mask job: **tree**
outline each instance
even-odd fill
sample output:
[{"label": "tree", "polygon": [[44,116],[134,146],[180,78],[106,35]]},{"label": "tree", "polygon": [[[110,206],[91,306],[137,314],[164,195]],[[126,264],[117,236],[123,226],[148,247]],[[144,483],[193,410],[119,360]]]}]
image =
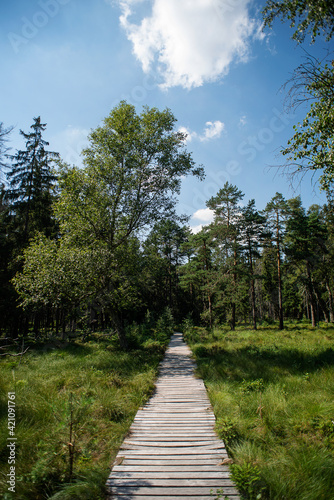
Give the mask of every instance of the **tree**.
[{"label": "tree", "polygon": [[35,231],[40,231],[50,235],[54,229],[54,223],[52,220],[52,189],[55,178],[52,172],[52,164],[59,157],[58,153],[48,151],[44,148],[50,144],[41,137],[46,128],[46,124],[42,124],[40,117],[34,119],[31,133],[24,133],[21,129],[20,132],[26,141],[26,149],[18,151],[11,158],[13,162],[12,169],[7,175],[9,183],[9,188],[5,194],[10,203],[10,210],[13,217],[14,227],[21,235],[23,244],[26,244]]},{"label": "tree", "polygon": [[192,302],[196,310],[197,302],[201,303],[202,309],[201,317],[212,329],[213,323],[213,299],[216,277],[216,273],[212,269],[212,250],[211,246],[212,240],[212,236],[209,228],[205,226],[196,234],[192,234],[187,242],[182,246],[188,255],[188,262],[182,266],[180,271],[181,277],[181,286],[189,291],[192,298]]},{"label": "tree", "polygon": [[328,306],[329,314],[329,321],[334,323],[334,306],[333,293],[332,291],[334,287],[334,271],[333,273],[334,265],[334,207],[333,198],[328,197],[328,202],[323,208],[324,218],[327,230],[328,238],[327,245],[328,253],[323,256],[324,266],[324,278],[327,295]]},{"label": "tree", "polygon": [[305,285],[308,300],[310,305],[311,313],[312,326],[316,327],[317,319],[317,294],[315,279],[314,280],[315,272],[321,261],[322,256],[327,252],[326,244],[327,236],[326,226],[321,220],[318,207],[310,207],[307,214],[302,206],[300,196],[287,201],[289,209],[286,230],[286,254],[291,264],[297,268],[299,272],[299,280],[301,284]]},{"label": "tree", "polygon": [[7,162],[6,160],[7,154],[10,148],[8,148],[6,144],[8,140],[10,134],[13,129],[13,127],[11,127],[5,128],[3,122],[0,122],[0,172],[2,175],[2,168],[6,167],[7,166]]},{"label": "tree", "polygon": [[[202,167],[197,167],[185,147],[185,135],[174,131],[176,119],[168,108],[162,112],[155,108],[144,107],[142,114],[137,114],[134,106],[123,101],[104,120],[103,124],[89,135],[90,146],[83,151],[84,169],[62,166],[60,178],[60,198],[55,210],[60,221],[62,234],[67,234],[74,246],[87,245],[92,247],[105,248],[109,255],[110,262],[117,266],[117,249],[121,249],[128,243],[130,238],[151,226],[158,221],[174,215],[176,200],[174,195],[179,193],[182,177],[191,174],[201,179],[204,174]],[[127,344],[124,329],[113,298],[117,289],[117,283],[108,265],[105,270],[107,306],[122,347],[126,348]]]},{"label": "tree", "polygon": [[174,317],[180,317],[180,312],[186,308],[180,293],[178,270],[185,258],[185,252],[181,247],[189,239],[189,231],[186,226],[182,226],[175,220],[168,219],[155,224],[148,236],[143,245],[144,256],[146,261],[145,272],[145,281],[150,284],[147,287],[148,297],[150,297],[148,304],[150,308],[154,304],[157,312],[163,311],[167,306],[172,310]]},{"label": "tree", "polygon": [[334,7],[332,1],[324,0],[267,0],[266,4],[262,12],[265,26],[271,27],[276,18],[281,18],[282,22],[289,20],[291,28],[296,28],[292,38],[299,42],[303,41],[308,33],[311,35],[312,43],[322,33],[326,35],[327,42],[331,39],[334,33]]},{"label": "tree", "polygon": [[251,306],[252,310],[253,328],[257,330],[257,314],[256,307],[255,284],[256,275],[254,271],[255,265],[254,259],[260,257],[259,250],[268,234],[266,227],[266,219],[255,209],[255,200],[251,199],[246,206],[242,208],[242,216],[240,222],[241,233],[240,236],[242,248],[248,262],[248,271],[250,283]]},{"label": "tree", "polygon": [[270,226],[274,235],[272,239],[276,247],[277,265],[278,302],[279,322],[279,329],[283,329],[283,308],[282,291],[281,252],[283,242],[285,219],[286,218],[287,204],[282,194],[276,193],[270,202],[266,205],[265,212]]},{"label": "tree", "polygon": [[[313,101],[311,107],[302,123],[294,127],[296,134],[288,141],[288,146],[281,151],[287,159],[286,166],[293,174],[320,169],[322,172],[320,180],[323,189],[328,191],[334,179],[333,152],[333,126],[334,72],[333,61],[319,61],[309,56],[305,62],[296,69],[288,84],[292,84],[289,94],[292,99],[292,109],[303,102]],[[268,0],[262,12],[265,26],[271,27],[275,18],[280,17],[282,22],[289,18],[291,27],[297,28],[293,36],[295,40],[302,42],[307,33],[311,33],[312,43],[320,33],[326,34],[326,41],[330,40],[334,33],[334,6],[332,1],[320,0]]]},{"label": "tree", "polygon": [[245,195],[236,187],[226,182],[223,188],[218,191],[217,195],[212,197],[207,203],[207,206],[214,211],[214,223],[212,226],[212,231],[222,252],[226,254],[225,265],[225,270],[220,269],[224,274],[232,277],[232,282],[228,288],[230,293],[229,294],[231,313],[230,326],[231,324],[231,330],[235,330],[236,320],[236,304],[235,300],[237,293],[237,283],[238,245],[238,234],[239,230],[238,225],[240,218],[241,210],[239,203]]},{"label": "tree", "polygon": [[311,102],[311,106],[303,122],[294,126],[295,134],[288,142],[288,146],[280,152],[287,157],[286,166],[293,176],[298,173],[304,174],[308,171],[321,171],[320,182],[323,189],[329,191],[334,181],[334,162],[333,158],[334,142],[334,61],[323,62],[309,56],[304,63],[295,70],[292,79],[285,85],[290,85],[289,91],[291,107],[295,108],[304,102]]},{"label": "tree", "polygon": [[[38,235],[23,252],[23,269],[14,276],[13,282],[20,299],[20,305],[27,315],[37,316],[47,312],[56,318],[56,334],[61,323],[63,335],[65,335],[66,323],[73,324],[79,320],[84,324],[90,326],[91,312],[99,310],[103,317],[109,305],[107,301],[112,300],[114,309],[120,314],[127,310],[135,310],[138,304],[139,290],[138,277],[140,273],[136,266],[139,261],[138,257],[139,243],[136,239],[129,240],[117,255],[117,266],[115,260],[110,260],[110,254],[105,247],[80,246],[74,247],[65,236],[58,241],[47,238],[43,235]],[[109,296],[106,290],[111,275],[114,283],[113,295]],[[38,334],[38,327],[34,332]]]}]

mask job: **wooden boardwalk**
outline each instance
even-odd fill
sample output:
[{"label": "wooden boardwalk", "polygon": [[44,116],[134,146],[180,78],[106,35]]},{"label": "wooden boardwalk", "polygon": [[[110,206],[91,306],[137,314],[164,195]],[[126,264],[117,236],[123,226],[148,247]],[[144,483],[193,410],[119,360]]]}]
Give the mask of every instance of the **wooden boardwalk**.
[{"label": "wooden boardwalk", "polygon": [[155,393],[146,406],[139,410],[131,427],[129,435],[124,441],[118,454],[107,483],[109,499],[130,500],[192,500],[215,500],[217,490],[223,490],[222,499],[239,500],[239,495],[230,478],[227,465],[222,464],[227,455],[223,442],[218,439],[214,431],[215,418],[212,411],[203,381],[194,377],[194,364],[190,357],[190,349],[183,341],[181,333],[174,333],[164,359],[160,366],[160,371]]}]

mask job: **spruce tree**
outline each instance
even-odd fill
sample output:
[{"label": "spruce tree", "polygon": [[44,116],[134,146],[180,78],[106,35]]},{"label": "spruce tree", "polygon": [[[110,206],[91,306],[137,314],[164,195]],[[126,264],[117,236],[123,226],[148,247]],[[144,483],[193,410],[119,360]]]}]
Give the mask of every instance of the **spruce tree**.
[{"label": "spruce tree", "polygon": [[12,221],[12,227],[19,238],[21,244],[25,245],[30,237],[37,231],[41,232],[49,236],[53,233],[54,227],[54,223],[52,219],[52,191],[55,180],[52,170],[53,161],[59,156],[58,153],[52,152],[44,149],[50,144],[41,137],[46,128],[46,124],[41,123],[40,117],[34,118],[34,122],[31,126],[32,131],[29,134],[19,130],[26,142],[26,149],[17,151],[15,155],[11,156],[12,162],[12,169],[7,175],[9,186],[6,196],[10,204],[10,213]]},{"label": "spruce tree", "polygon": [[13,126],[5,128],[2,121],[1,123],[0,121],[0,171],[1,177],[0,176],[1,181],[2,179],[3,168],[7,166],[7,155],[10,148],[8,148],[6,143],[8,142],[9,135],[13,129]]}]

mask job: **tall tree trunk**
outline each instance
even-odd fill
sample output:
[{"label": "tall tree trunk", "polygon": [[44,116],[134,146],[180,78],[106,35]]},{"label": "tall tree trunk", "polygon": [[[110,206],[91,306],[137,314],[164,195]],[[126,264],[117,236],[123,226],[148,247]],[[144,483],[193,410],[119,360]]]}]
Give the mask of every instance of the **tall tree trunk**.
[{"label": "tall tree trunk", "polygon": [[[232,301],[231,306],[231,330],[233,331],[235,330],[236,320],[236,306],[235,301]],[[235,249],[234,247],[234,252],[233,271],[234,269],[233,276],[233,285],[234,291],[236,290],[236,286],[237,276],[236,272],[237,260],[237,253],[236,248]],[[236,242],[234,239],[234,243],[235,247],[236,247]]]},{"label": "tall tree trunk", "polygon": [[253,329],[256,330],[257,328],[256,307],[255,289],[255,285],[254,278],[252,254],[251,249],[249,251],[249,259],[251,278],[251,297],[252,309]]},{"label": "tall tree trunk", "polygon": [[284,328],[283,315],[282,289],[281,268],[280,242],[279,225],[279,215],[277,211],[277,261],[278,283],[278,291],[279,313],[279,329],[281,330]]},{"label": "tall tree trunk", "polygon": [[[209,320],[210,330],[212,327],[212,323],[213,325],[212,318],[212,302],[211,295],[209,291],[209,281],[207,278],[208,294],[208,300],[209,316]],[[207,256],[207,251],[206,244],[205,240],[203,240],[203,244],[205,260],[205,266],[207,274],[209,270],[209,266]]]},{"label": "tall tree trunk", "polygon": [[334,323],[334,316],[333,301],[333,297],[329,284],[328,279],[326,282],[326,287],[328,294],[329,313],[329,321],[332,323]]},{"label": "tall tree trunk", "polygon": [[58,337],[59,331],[60,318],[60,314],[59,307],[57,307],[56,310],[56,337]]},{"label": "tall tree trunk", "polygon": [[308,279],[308,287],[310,302],[311,311],[311,315],[312,327],[316,327],[317,322],[316,309],[316,304],[314,294],[312,279],[312,275],[310,265],[308,261],[306,263]]},{"label": "tall tree trunk", "polygon": [[254,279],[251,279],[251,292],[252,310],[253,328],[255,331],[257,328],[257,319],[256,310],[255,291],[255,286]]},{"label": "tall tree trunk", "polygon": [[236,306],[235,302],[232,302],[231,305],[231,320],[230,324],[231,328],[231,331],[233,331],[235,330],[236,318]]}]

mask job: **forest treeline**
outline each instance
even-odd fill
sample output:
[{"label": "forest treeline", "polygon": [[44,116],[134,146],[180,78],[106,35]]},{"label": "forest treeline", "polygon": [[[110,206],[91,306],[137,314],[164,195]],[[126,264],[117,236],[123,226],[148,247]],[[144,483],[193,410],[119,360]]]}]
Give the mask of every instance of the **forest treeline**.
[{"label": "forest treeline", "polygon": [[[328,197],[325,206],[314,205],[305,210],[299,197],[286,200],[279,192],[268,203],[263,211],[257,210],[255,200],[246,201],[237,186],[226,183],[207,203],[214,216],[213,222],[194,235],[189,228],[187,218],[178,216],[176,209],[182,179],[190,174],[203,180],[204,168],[197,166],[185,147],[185,134],[175,131],[176,120],[171,111],[145,107],[139,115],[134,106],[122,101],[89,136],[89,146],[82,152],[83,168],[65,164],[56,152],[49,151],[43,136],[46,126],[39,117],[34,119],[30,132],[21,131],[26,148],[11,155],[8,142],[12,128],[0,123],[0,167],[3,174],[0,196],[0,334],[14,338],[32,333],[38,338],[50,334],[64,336],[78,329],[85,331],[110,327],[117,333],[121,346],[127,348],[127,325],[142,321],[146,315],[157,318],[166,310],[178,323],[185,318],[211,327],[218,323],[229,323],[232,330],[240,322],[249,322],[255,330],[259,320],[276,321],[281,330],[285,319],[308,318],[314,327],[321,320],[334,322],[333,220],[334,194],[333,142],[334,66],[330,50],[320,61],[306,52],[303,61],[286,84],[288,106],[293,109],[304,103],[308,108],[304,120],[294,127],[294,134],[281,152],[285,160],[285,170],[291,177],[311,171],[319,171],[319,184]],[[264,26],[271,27],[276,20],[287,21],[294,30],[293,38],[300,44],[306,39],[331,41],[334,31],[333,8],[321,0],[269,0],[262,11]]]},{"label": "forest treeline", "polygon": [[[237,186],[227,183],[206,204],[213,212],[214,220],[194,235],[189,228],[187,218],[178,216],[176,196],[183,176],[192,175],[202,179],[204,175],[203,167],[197,167],[185,147],[184,133],[174,131],[175,118],[169,110],[161,111],[146,106],[139,115],[132,105],[122,101],[89,137],[89,146],[83,152],[83,167],[70,166],[62,162],[57,153],[49,151],[43,136],[46,126],[36,117],[29,133],[21,131],[26,148],[7,158],[6,183],[2,183],[0,203],[0,295],[1,334],[14,338],[33,334],[37,339],[49,335],[64,336],[78,330],[85,332],[110,327],[117,333],[122,346],[127,347],[126,327],[134,322],[142,322],[147,314],[157,318],[168,308],[177,322],[187,319],[209,327],[227,322],[233,330],[239,322],[250,323],[255,330],[259,321],[277,321],[278,328],[283,328],[285,319],[309,319],[314,327],[321,320],[334,323],[334,202],[328,189],[328,202],[324,206],[314,205],[305,210],[299,197],[287,200],[278,192],[260,212],[254,200],[246,201]],[[10,130],[2,128],[2,164],[5,159],[5,140]]]}]

